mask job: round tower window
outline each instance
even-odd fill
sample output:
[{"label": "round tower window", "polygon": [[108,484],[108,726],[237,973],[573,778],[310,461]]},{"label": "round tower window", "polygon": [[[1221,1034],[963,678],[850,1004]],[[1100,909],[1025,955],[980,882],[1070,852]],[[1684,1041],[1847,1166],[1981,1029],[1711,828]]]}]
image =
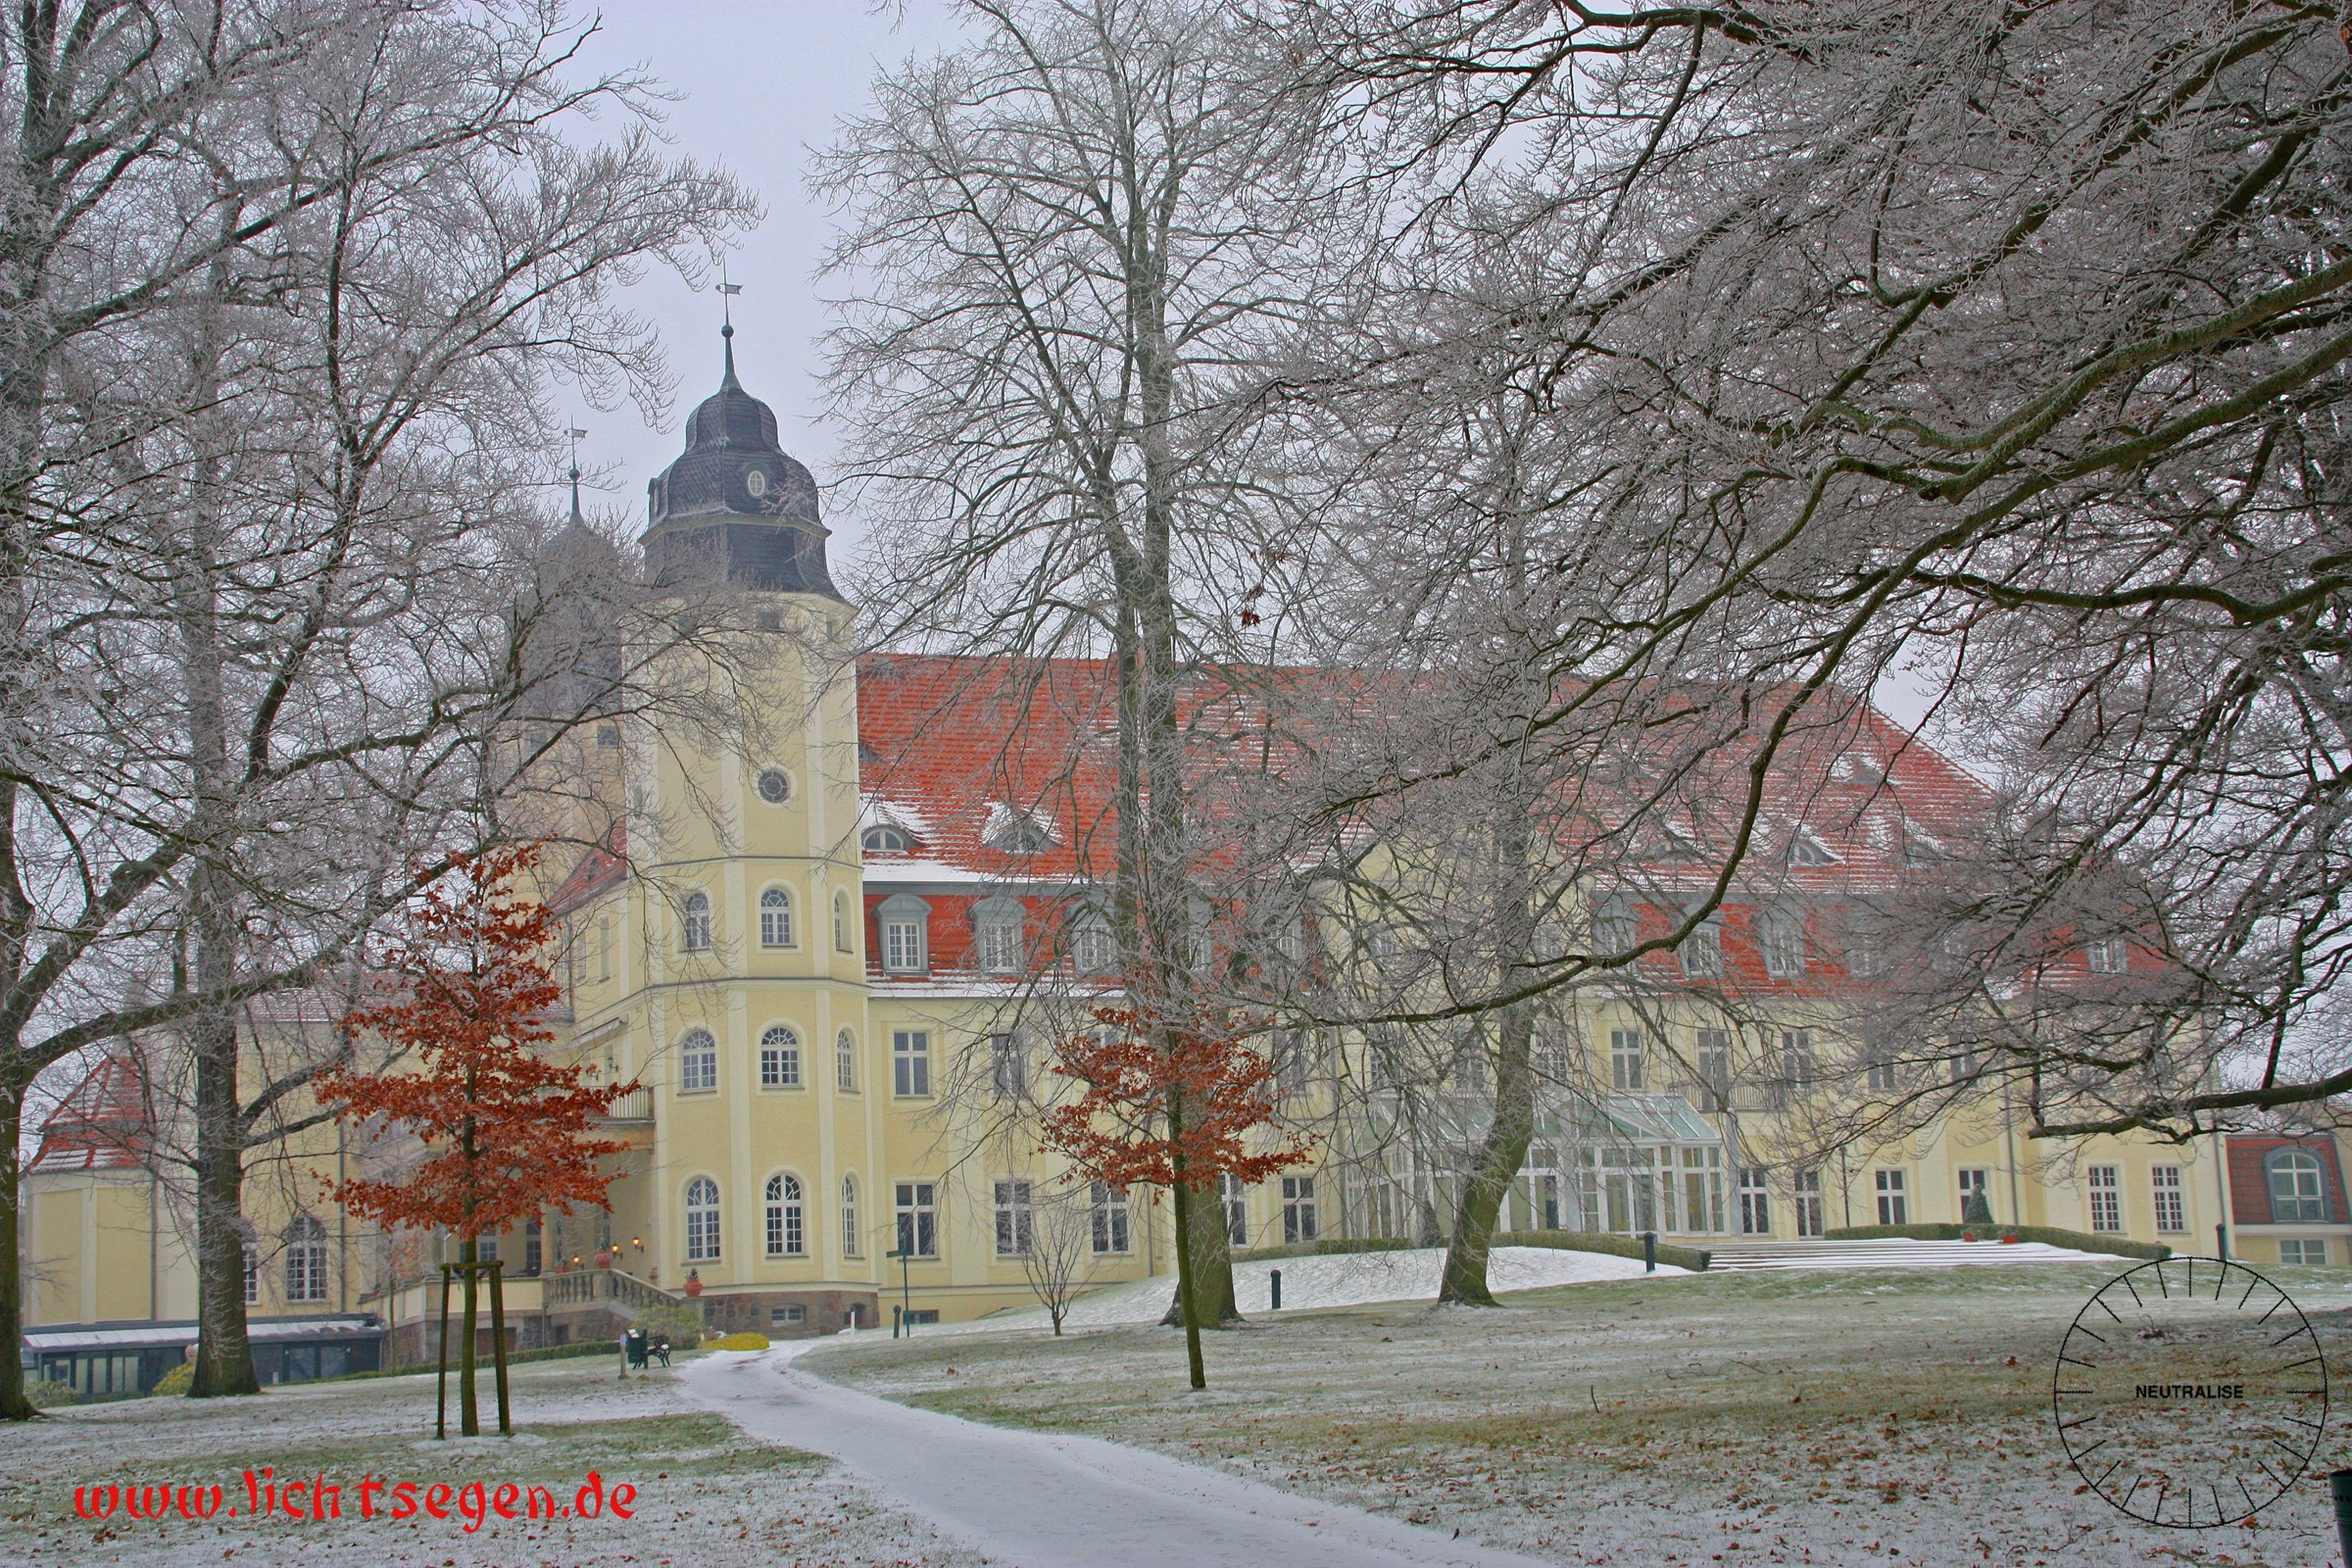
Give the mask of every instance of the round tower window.
[{"label": "round tower window", "polygon": [[770,768],[760,772],[757,781],[758,792],[763,800],[771,804],[782,804],[789,800],[791,795],[791,782],[788,775],[780,769]]},{"label": "round tower window", "polygon": [[745,480],[746,488],[755,497],[763,496],[767,489],[767,477],[763,469],[754,467],[747,472]]}]

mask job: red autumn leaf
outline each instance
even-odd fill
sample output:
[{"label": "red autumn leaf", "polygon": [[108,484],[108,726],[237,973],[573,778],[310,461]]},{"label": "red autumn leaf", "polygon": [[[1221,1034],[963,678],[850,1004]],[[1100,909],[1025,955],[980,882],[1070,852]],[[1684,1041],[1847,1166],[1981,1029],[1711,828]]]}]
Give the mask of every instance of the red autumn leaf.
[{"label": "red autumn leaf", "polygon": [[1273,1067],[1231,1029],[1162,1023],[1134,1008],[1103,1007],[1094,1014],[1107,1030],[1061,1042],[1053,1071],[1083,1086],[1079,1099],[1049,1110],[1043,1118],[1044,1147],[1061,1153],[1093,1178],[1122,1190],[1139,1184],[1202,1188],[1224,1174],[1251,1183],[1300,1163],[1312,1147],[1311,1137],[1279,1124]]},{"label": "red autumn leaf", "polygon": [[593,1136],[594,1120],[636,1085],[592,1086],[585,1067],[552,1061],[536,1050],[554,1038],[545,1020],[562,994],[551,967],[555,917],[543,903],[514,892],[514,881],[536,866],[536,845],[489,851],[461,860],[410,913],[381,958],[383,1001],[351,1013],[347,1024],[408,1049],[415,1070],[328,1075],[318,1086],[320,1101],[345,1120],[412,1134],[425,1149],[425,1157],[394,1179],[353,1179],[336,1184],[332,1196],[347,1208],[393,1228],[445,1228],[465,1240],[575,1205],[606,1207],[615,1172],[598,1171],[597,1162],[628,1146]]}]

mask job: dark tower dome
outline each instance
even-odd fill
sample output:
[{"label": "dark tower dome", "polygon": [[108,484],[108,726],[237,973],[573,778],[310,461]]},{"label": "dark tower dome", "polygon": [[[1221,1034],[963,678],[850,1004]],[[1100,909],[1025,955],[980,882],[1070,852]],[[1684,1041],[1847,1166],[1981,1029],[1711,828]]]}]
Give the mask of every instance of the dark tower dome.
[{"label": "dark tower dome", "polygon": [[648,563],[659,580],[671,583],[718,577],[767,591],[810,593],[841,599],[827,571],[816,486],[807,467],[781,451],[773,411],[744,390],[735,376],[731,325],[723,326],[724,373],[718,390],[694,410],[686,424],[686,447],[682,456],[649,483],[649,525],[644,541]]}]

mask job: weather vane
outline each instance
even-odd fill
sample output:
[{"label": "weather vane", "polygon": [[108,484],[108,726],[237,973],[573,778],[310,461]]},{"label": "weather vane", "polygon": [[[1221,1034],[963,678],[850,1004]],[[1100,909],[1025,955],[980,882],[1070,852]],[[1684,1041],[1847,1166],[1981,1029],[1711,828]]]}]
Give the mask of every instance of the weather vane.
[{"label": "weather vane", "polygon": [[722,330],[731,336],[731,311],[728,303],[732,296],[742,293],[742,286],[727,281],[727,258],[722,254],[719,260],[721,278],[717,286],[722,302]]}]

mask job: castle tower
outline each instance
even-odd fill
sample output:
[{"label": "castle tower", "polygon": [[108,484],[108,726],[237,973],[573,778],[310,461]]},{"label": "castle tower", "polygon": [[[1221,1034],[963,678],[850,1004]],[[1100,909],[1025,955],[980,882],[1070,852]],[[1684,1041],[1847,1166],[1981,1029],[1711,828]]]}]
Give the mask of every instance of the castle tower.
[{"label": "castle tower", "polygon": [[828,575],[815,483],[808,468],[780,449],[773,411],[744,389],[736,377],[731,324],[722,327],[725,368],[719,389],[696,409],[687,423],[685,452],[649,484],[649,525],[643,541],[650,567],[660,581],[679,581],[706,572],[761,591],[819,595],[839,602],[842,597]]}]

